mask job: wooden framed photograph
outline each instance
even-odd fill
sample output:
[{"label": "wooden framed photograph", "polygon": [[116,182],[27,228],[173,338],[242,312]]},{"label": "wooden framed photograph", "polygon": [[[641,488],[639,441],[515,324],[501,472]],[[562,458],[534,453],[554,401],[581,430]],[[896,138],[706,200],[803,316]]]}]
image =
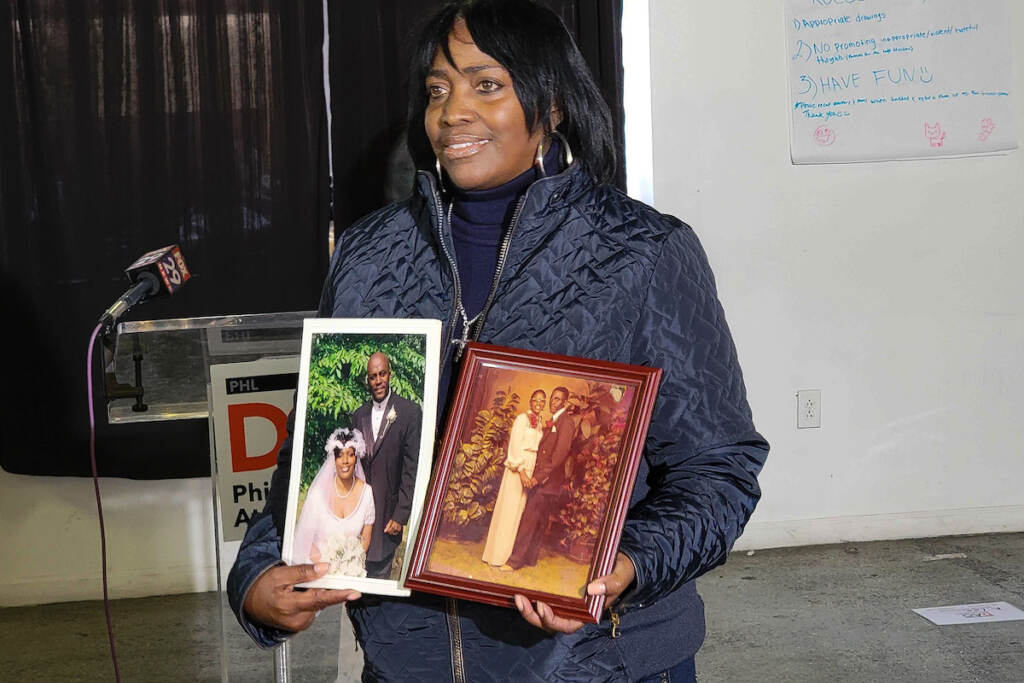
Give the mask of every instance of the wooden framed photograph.
[{"label": "wooden framed photograph", "polygon": [[661,373],[658,369],[470,343],[466,354],[405,585],[409,588],[514,608],[514,594],[545,601],[557,615],[596,623],[604,607],[604,596],[586,596],[586,584],[612,569]]},{"label": "wooden framed photograph", "polygon": [[351,319],[310,319],[304,320],[291,467],[282,557],[287,564],[330,563],[326,576],[303,585],[331,588],[353,588],[370,594],[409,595],[409,590],[402,587],[429,480],[434,445],[441,323],[433,320]]}]

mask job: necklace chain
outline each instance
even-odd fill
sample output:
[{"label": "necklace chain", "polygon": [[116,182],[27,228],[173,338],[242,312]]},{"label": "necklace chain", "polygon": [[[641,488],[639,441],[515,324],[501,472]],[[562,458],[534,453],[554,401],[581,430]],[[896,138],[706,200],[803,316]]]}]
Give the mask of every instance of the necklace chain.
[{"label": "necklace chain", "polygon": [[344,499],[350,496],[353,490],[355,485],[355,481],[353,481],[352,485],[349,489],[345,494],[340,494],[339,484],[339,480],[336,475],[334,479],[335,491],[335,495],[340,499]]},{"label": "necklace chain", "polygon": [[[460,296],[458,303],[458,313],[462,322],[462,329],[461,338],[453,340],[452,343],[458,345],[460,354],[469,340],[470,327],[476,322],[482,312],[478,312],[475,316],[469,318]],[[451,219],[454,203],[453,199],[449,204],[446,217],[449,227],[452,225]]]}]

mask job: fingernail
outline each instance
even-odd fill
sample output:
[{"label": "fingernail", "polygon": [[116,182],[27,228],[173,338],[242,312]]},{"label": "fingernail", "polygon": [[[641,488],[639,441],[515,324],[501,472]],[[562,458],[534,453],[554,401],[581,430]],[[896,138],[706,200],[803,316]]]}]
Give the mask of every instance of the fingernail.
[{"label": "fingernail", "polygon": [[521,611],[523,608],[520,600],[520,596],[519,595],[515,595],[514,597],[514,601],[517,608]]},{"label": "fingernail", "polygon": [[321,574],[326,573],[329,565],[325,562],[321,562],[314,565],[314,569],[317,574]]}]

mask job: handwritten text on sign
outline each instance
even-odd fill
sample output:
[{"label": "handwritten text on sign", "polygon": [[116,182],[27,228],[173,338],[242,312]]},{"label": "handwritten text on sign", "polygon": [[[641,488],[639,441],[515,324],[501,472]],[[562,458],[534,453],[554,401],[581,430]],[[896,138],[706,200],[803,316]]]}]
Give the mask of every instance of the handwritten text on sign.
[{"label": "handwritten text on sign", "polygon": [[821,163],[915,158],[999,152],[1016,148],[1008,15],[1005,0],[851,0],[787,0],[787,33],[790,86],[792,155],[794,163]]}]

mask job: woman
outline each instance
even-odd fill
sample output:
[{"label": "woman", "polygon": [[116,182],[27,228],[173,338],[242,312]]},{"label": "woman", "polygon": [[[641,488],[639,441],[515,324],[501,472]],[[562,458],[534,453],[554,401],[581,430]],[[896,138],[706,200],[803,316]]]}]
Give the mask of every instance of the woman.
[{"label": "woman", "polygon": [[409,147],[419,171],[411,198],[384,208],[349,227],[335,252],[321,299],[320,316],[441,317],[446,341],[440,402],[448,399],[447,387],[464,339],[662,368],[662,380],[612,574],[591,581],[586,592],[605,595],[610,610],[598,625],[554,617],[548,605],[516,596],[516,610],[415,593],[406,600],[359,601],[357,593],[295,592],[294,584],[320,574],[322,566],[276,567],[281,495],[288,478],[288,446],[283,447],[266,515],[252,522],[229,579],[229,598],[244,629],[265,648],[308,626],[318,609],[345,600],[364,654],[364,679],[437,680],[641,680],[665,674],[676,680],[693,680],[693,656],[704,638],[704,614],[693,579],[723,561],[761,495],[756,480],[769,446],[754,429],[735,352],[703,250],[690,227],[628,197],[609,185],[615,165],[610,115],[572,39],[556,15],[527,0],[466,0],[446,5],[426,25],[419,40],[411,81]]},{"label": "woman", "polygon": [[330,435],[325,446],[326,458],[310,486],[296,528],[293,546],[293,564],[324,562],[328,564],[328,574],[362,577],[366,575],[365,556],[370,543],[374,517],[373,489],[366,483],[360,460],[365,454],[365,442],[359,430],[339,428]]},{"label": "woman", "polygon": [[539,443],[543,433],[544,426],[541,414],[546,404],[546,393],[538,389],[530,396],[529,409],[515,418],[510,433],[502,480],[495,503],[482,557],[483,561],[495,567],[502,567],[512,552],[526,500],[524,481],[532,477]]}]

